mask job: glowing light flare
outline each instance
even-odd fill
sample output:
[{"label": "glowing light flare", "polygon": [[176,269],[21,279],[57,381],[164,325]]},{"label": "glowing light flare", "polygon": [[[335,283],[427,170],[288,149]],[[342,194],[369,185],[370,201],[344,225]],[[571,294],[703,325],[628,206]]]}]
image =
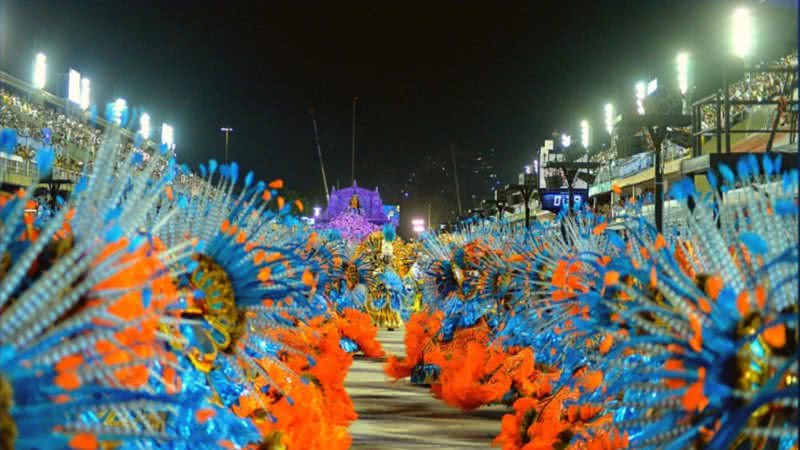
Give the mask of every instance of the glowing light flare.
[{"label": "glowing light flare", "polygon": [[751,55],[754,47],[754,21],[749,9],[743,7],[735,10],[732,15],[731,25],[732,39],[732,50],[735,55],[741,58],[745,58]]},{"label": "glowing light flare", "polygon": [[655,92],[658,88],[658,79],[653,79],[649,83],[648,82],[646,95],[650,95]]},{"label": "glowing light flare", "polygon": [[415,233],[423,233],[425,230],[425,220],[421,218],[415,218],[411,220],[412,226],[412,228]]},{"label": "glowing light flare", "polygon": [[608,134],[612,134],[614,125],[614,111],[612,103],[607,103],[604,108],[605,116],[605,124],[606,130]]},{"label": "glowing light flare", "polygon": [[686,94],[688,90],[689,80],[689,54],[686,52],[682,52],[677,55],[676,61],[677,69],[678,86],[681,94]]},{"label": "glowing light flare", "polygon": [[173,127],[166,123],[162,123],[161,139],[162,145],[166,145],[170,149],[174,148],[174,132]]},{"label": "glowing light flare", "polygon": [[588,148],[590,144],[590,126],[588,120],[583,120],[580,122],[581,134],[581,144],[584,148]]},{"label": "glowing light flare", "polygon": [[313,217],[316,218],[320,217],[321,215],[321,207],[317,206],[313,207]]},{"label": "glowing light flare", "polygon": [[562,147],[569,147],[571,144],[571,136],[567,134],[562,134],[561,139],[561,143]]},{"label": "glowing light flare", "polygon": [[637,111],[639,115],[643,115],[645,113],[644,104],[644,100],[646,96],[646,86],[645,82],[638,82],[635,86],[635,93],[636,99]]},{"label": "glowing light flare", "polygon": [[88,78],[81,79],[80,96],[80,100],[79,104],[81,109],[86,110],[89,108],[90,104],[90,88],[91,90],[90,81]]},{"label": "glowing light flare", "polygon": [[68,100],[74,103],[80,104],[81,96],[81,74],[77,71],[73,69],[69,69],[68,78]]},{"label": "glowing light flare", "polygon": [[124,98],[119,98],[113,103],[112,108],[112,123],[118,125],[122,125],[122,118],[124,114],[127,109],[127,102]]},{"label": "glowing light flare", "polygon": [[151,131],[151,120],[149,114],[143,113],[140,119],[140,132],[141,136],[145,139],[149,139]]},{"label": "glowing light flare", "polygon": [[39,89],[43,89],[46,84],[46,71],[47,67],[46,60],[46,55],[42,53],[38,53],[35,58],[34,62],[33,75],[33,84],[34,88]]}]

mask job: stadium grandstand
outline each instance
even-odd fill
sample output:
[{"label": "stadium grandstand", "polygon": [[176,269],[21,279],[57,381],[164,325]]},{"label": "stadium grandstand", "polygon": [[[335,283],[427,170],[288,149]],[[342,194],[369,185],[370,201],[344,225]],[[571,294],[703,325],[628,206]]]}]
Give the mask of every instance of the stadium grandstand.
[{"label": "stadium grandstand", "polygon": [[[713,93],[688,105],[683,95],[684,111],[691,116],[692,126],[668,127],[661,148],[662,170],[666,193],[670,183],[691,175],[699,186],[709,189],[703,173],[719,162],[732,161],[745,153],[777,152],[788,153],[787,157],[796,157],[798,132],[798,55],[795,51],[774,60],[757,64],[747,69],[744,76]],[[613,218],[628,214],[631,203],[642,205],[645,214],[653,215],[655,199],[654,185],[655,173],[655,146],[646,128],[620,126],[623,114],[608,112],[606,126],[610,135],[607,144],[594,146],[584,157],[574,160],[595,163],[596,169],[583,171],[574,181],[575,201],[584,201],[597,213]],[[532,219],[549,219],[565,204],[566,194],[558,194],[555,208],[545,196],[557,189],[566,192],[568,182],[561,170],[553,167],[552,157],[571,151],[576,144],[554,132],[553,140],[545,141],[534,170],[540,182],[538,191],[531,198],[529,208]],[[511,223],[524,221],[524,202],[519,192],[496,191],[494,201],[485,201],[486,208],[469,211],[472,216],[502,215]],[[668,226],[678,217],[670,217],[671,204],[668,199],[664,204],[664,225]],[[651,95],[645,91],[643,97]]]},{"label": "stadium grandstand", "polygon": [[[54,202],[57,195],[64,197],[69,193],[84,171],[93,171],[94,157],[103,141],[104,131],[113,126],[120,134],[119,155],[122,159],[137,153],[147,161],[155,151],[166,151],[174,155],[174,143],[166,136],[162,136],[162,146],[141,135],[143,130],[133,131],[128,127],[117,127],[112,116],[118,114],[117,121],[121,124],[124,119],[128,119],[124,125],[141,125],[132,117],[128,118],[125,111],[114,111],[114,103],[106,106],[106,118],[97,116],[97,107],[79,108],[67,99],[58,97],[4,72],[0,72],[0,129],[2,133],[2,142],[0,146],[0,188],[7,192],[29,185],[38,175],[36,152],[42,148],[53,148],[55,159],[51,176],[43,180],[35,195],[40,199],[47,197],[45,204]],[[202,180],[187,170],[183,170],[175,179],[176,183],[194,184],[198,187]],[[156,171],[156,177],[166,168],[166,161]]]},{"label": "stadium grandstand", "polygon": [[[709,168],[708,155],[768,151],[796,152],[797,132],[797,53],[792,53],[774,61],[754,67],[745,77],[727,86],[727,101],[723,89],[706,98],[696,101],[692,106],[693,127],[669,129],[662,147],[662,170],[667,184],[683,177],[699,174],[702,170],[690,170],[701,161],[706,161],[699,169]],[[655,169],[654,146],[648,133],[641,130],[635,136],[642,141],[641,152],[621,158],[617,144],[620,140],[617,130],[608,149],[594,156],[593,160],[602,164],[589,191],[590,202],[597,210],[614,216],[623,211],[624,201],[632,197],[647,205],[654,202],[652,189]],[[726,111],[730,111],[730,119],[726,119]],[[614,193],[612,187],[618,188],[619,193]],[[776,120],[776,112],[781,111]]]}]

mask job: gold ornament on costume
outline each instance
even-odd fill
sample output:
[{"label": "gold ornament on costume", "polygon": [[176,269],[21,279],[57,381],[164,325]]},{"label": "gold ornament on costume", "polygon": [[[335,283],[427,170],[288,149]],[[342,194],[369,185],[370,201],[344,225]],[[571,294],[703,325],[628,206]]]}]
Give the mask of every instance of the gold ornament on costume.
[{"label": "gold ornament on costume", "polygon": [[10,411],[13,403],[13,391],[10,384],[0,372],[0,448],[5,449],[14,450],[14,445],[18,432],[17,428]]},{"label": "gold ornament on costume", "polygon": [[[204,323],[193,328],[197,335],[193,338],[198,342],[190,342],[187,349],[179,348],[179,350],[186,350],[186,355],[197,369],[208,373],[213,367],[217,354],[221,351],[229,351],[243,332],[244,322],[243,312],[236,307],[232,283],[227,272],[223,268],[210,258],[204,255],[195,255],[197,266],[190,276],[190,287],[184,293],[191,304],[182,313],[182,317],[201,319]],[[196,289],[203,293],[202,298],[197,298],[193,294]]]},{"label": "gold ornament on costume", "polygon": [[414,244],[410,243],[405,243],[398,240],[400,242],[395,242],[393,246],[393,253],[392,258],[393,266],[398,274],[402,278],[406,276],[416,260],[416,248]]}]

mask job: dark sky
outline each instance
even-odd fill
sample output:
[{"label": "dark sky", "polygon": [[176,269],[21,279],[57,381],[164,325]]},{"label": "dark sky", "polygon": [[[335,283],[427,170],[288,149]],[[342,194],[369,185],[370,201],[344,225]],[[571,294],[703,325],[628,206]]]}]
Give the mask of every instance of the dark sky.
[{"label": "dark sky", "polygon": [[[282,177],[297,190],[318,193],[322,190],[308,107],[316,107],[329,182],[349,180],[352,97],[359,96],[356,175],[360,185],[385,185],[384,194],[390,201],[397,197],[399,182],[427,155],[445,155],[452,140],[464,154],[494,148],[499,175],[509,181],[555,128],[576,127],[581,118],[589,118],[598,134],[602,128],[602,105],[609,100],[631,100],[634,82],[647,76],[683,48],[704,59],[704,70],[713,72],[714,58],[728,30],[724,23],[734,4],[722,1],[696,1],[466,2],[338,2],[66,1],[0,0],[0,68],[29,80],[32,57],[37,50],[48,54],[49,90],[54,91],[55,74],[73,66],[93,81],[93,101],[102,104],[121,96],[150,113],[156,123],[167,121],[174,124],[179,157],[192,165],[213,157],[223,159],[222,125],[232,126],[231,157],[264,178]],[[770,26],[762,32],[763,42],[783,46],[796,35],[784,26]],[[783,13],[796,25],[796,10]],[[706,72],[698,80],[714,78]]]}]

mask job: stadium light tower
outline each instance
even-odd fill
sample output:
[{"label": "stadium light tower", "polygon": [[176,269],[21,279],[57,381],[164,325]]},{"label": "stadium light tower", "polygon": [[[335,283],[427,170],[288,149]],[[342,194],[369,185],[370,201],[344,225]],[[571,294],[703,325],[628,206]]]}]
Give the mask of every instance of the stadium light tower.
[{"label": "stadium light tower", "polygon": [[613,106],[611,103],[607,103],[604,108],[605,114],[605,123],[606,129],[609,135],[613,133],[613,128],[614,122],[613,124],[614,116]]},{"label": "stadium light tower", "polygon": [[590,145],[590,126],[588,120],[583,120],[580,122],[581,134],[581,144],[584,149],[588,149]]},{"label": "stadium light tower", "polygon": [[140,133],[143,139],[147,140],[150,136],[151,130],[151,122],[149,114],[143,113],[140,119]]},{"label": "stadium light tower", "polygon": [[43,89],[46,84],[46,70],[47,66],[46,61],[46,55],[43,53],[38,53],[35,58],[34,62],[33,75],[33,84],[34,88],[39,89]]},{"label": "stadium light tower", "polygon": [[744,7],[740,7],[733,12],[731,25],[732,37],[732,49],[734,54],[740,58],[745,59],[751,55],[754,47],[754,21],[749,9]]},{"label": "stadium light tower", "polygon": [[87,110],[90,105],[90,80],[87,78],[81,78],[80,99],[80,108],[83,110]]},{"label": "stadium light tower", "polygon": [[80,100],[81,94],[80,90],[81,88],[81,76],[79,72],[73,69],[69,69],[68,78],[68,100],[73,103],[80,104]]},{"label": "stadium light tower", "polygon": [[127,109],[127,103],[125,99],[119,98],[113,103],[112,110],[112,122],[117,125],[122,125],[122,118],[124,113]]},{"label": "stadium light tower", "polygon": [[162,123],[161,139],[162,145],[166,145],[168,149],[174,148],[174,133],[173,129],[170,125],[166,123]]},{"label": "stadium light tower", "polygon": [[678,86],[680,91],[684,96],[688,92],[689,82],[689,54],[686,52],[681,52],[677,55],[676,62],[677,68]]},{"label": "stadium light tower", "polygon": [[647,87],[645,82],[636,82],[635,89],[637,111],[639,115],[645,115],[644,100],[646,96],[646,91]]}]

